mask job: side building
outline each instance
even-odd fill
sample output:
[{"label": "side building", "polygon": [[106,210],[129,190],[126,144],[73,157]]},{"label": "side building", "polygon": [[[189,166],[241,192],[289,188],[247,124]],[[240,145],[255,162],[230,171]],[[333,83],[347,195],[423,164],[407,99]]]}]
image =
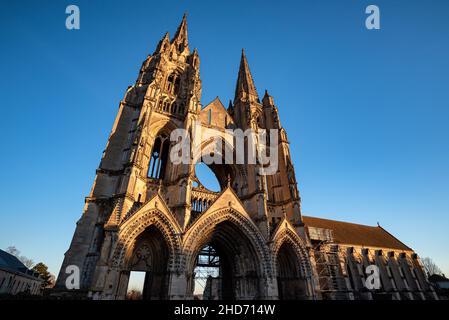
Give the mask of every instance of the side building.
[{"label": "side building", "polygon": [[[437,299],[435,292],[426,277],[423,266],[417,254],[410,248],[380,226],[369,226],[307,216],[302,216],[312,247],[322,299],[389,300],[427,300]],[[371,265],[378,266],[379,288],[368,290],[366,282],[372,271],[366,269]]]},{"label": "side building", "polygon": [[25,293],[33,295],[37,295],[41,294],[41,287],[43,280],[40,278],[39,273],[33,271],[29,269],[16,257],[0,249],[0,294],[15,295],[19,293]]}]

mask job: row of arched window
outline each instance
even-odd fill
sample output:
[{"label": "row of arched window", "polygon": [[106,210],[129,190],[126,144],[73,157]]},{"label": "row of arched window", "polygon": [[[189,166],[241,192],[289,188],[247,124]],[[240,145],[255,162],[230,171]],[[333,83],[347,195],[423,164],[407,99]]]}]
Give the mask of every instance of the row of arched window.
[{"label": "row of arched window", "polygon": [[194,198],[191,203],[192,209],[190,209],[194,212],[200,213],[203,212],[211,205],[212,201],[213,200],[202,199],[198,199]]},{"label": "row of arched window", "polygon": [[[159,100],[156,110],[160,112],[165,112],[167,113],[183,115],[185,111],[185,107],[184,103],[176,103],[167,97]],[[181,74],[173,73],[168,76],[167,81],[165,85],[165,91],[169,94],[174,95],[178,95],[180,90],[181,80]]]},{"label": "row of arched window", "polygon": [[179,93],[180,85],[180,76],[174,73],[173,73],[168,77],[166,85],[166,91],[171,94],[177,95]]},{"label": "row of arched window", "polygon": [[156,110],[161,112],[165,112],[167,113],[183,115],[185,110],[184,104],[179,104],[175,102],[171,102],[169,99],[163,100],[161,99],[158,104]]}]

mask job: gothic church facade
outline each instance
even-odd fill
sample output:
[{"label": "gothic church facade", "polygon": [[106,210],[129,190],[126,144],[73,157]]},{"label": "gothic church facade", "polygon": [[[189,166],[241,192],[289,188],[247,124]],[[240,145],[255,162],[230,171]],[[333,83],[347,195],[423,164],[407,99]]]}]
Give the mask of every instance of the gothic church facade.
[{"label": "gothic church facade", "polygon": [[[266,92],[260,100],[243,50],[239,69],[234,99],[226,109],[218,98],[202,109],[201,102],[200,58],[197,50],[190,51],[187,33],[187,23],[185,15],[173,38],[167,33],[158,44],[155,52],[144,60],[135,84],[128,88],[122,101],[82,214],[58,276],[57,287],[64,289],[67,277],[66,268],[72,264],[80,268],[80,286],[78,293],[96,299],[125,299],[131,271],[146,272],[143,299],[194,299],[199,254],[205,248],[212,248],[219,260],[217,276],[208,278],[208,284],[215,283],[207,297],[215,299],[371,299],[382,297],[392,299],[425,299],[434,298],[417,255],[413,251],[380,227],[370,227],[301,216],[301,201],[290,153],[290,145],[273,98]],[[173,143],[170,139],[171,131],[182,128],[191,134],[195,122],[218,132],[238,128],[243,130],[278,129],[278,170],[272,175],[260,176],[260,163],[231,164],[225,161],[225,151],[214,149],[215,139],[201,142],[201,155],[212,154],[223,159],[222,163],[209,165],[220,185],[220,192],[208,190],[195,175],[195,165],[202,157],[196,158],[189,164],[173,164],[169,156]],[[379,265],[382,289],[371,292],[365,288],[365,267],[371,264]]]}]

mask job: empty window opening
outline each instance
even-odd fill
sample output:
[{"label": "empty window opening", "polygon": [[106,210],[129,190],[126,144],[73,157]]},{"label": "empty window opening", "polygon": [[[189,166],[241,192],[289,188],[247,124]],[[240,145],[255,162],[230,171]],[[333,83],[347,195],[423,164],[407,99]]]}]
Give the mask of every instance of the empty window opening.
[{"label": "empty window opening", "polygon": [[142,300],[142,296],[145,280],[145,278],[146,272],[140,271],[131,271],[130,274],[127,293],[126,298],[128,300]]},{"label": "empty window opening", "polygon": [[208,111],[208,125],[211,125],[212,117],[212,111],[210,108]]},{"label": "empty window opening", "polygon": [[195,172],[196,176],[202,185],[207,189],[211,191],[218,192],[221,190],[220,184],[215,174],[210,168],[209,166],[202,162],[200,162],[195,165]]},{"label": "empty window opening", "polygon": [[150,160],[148,171],[148,177],[158,179],[163,179],[164,177],[165,170],[168,154],[169,142],[167,138],[159,137],[156,138]]}]

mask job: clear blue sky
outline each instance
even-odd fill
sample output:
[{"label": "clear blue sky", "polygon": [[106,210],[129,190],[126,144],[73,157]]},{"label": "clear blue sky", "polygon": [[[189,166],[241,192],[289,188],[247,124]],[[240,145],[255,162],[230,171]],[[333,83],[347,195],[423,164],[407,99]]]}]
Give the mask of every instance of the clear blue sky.
[{"label": "clear blue sky", "polygon": [[[188,12],[190,46],[199,48],[203,86],[203,105],[218,96],[226,103],[233,96],[241,49],[245,48],[259,95],[267,88],[279,107],[281,120],[288,133],[300,191],[304,214],[374,225],[378,222],[421,255],[431,257],[449,275],[449,1],[333,0],[325,1],[205,1],[135,1],[49,1],[0,1],[0,67],[1,113],[0,248],[15,245],[25,255],[48,264],[52,273],[57,273],[88,194],[119,105],[127,86],[134,82],[142,62],[166,31],[174,33],[184,11]],[[369,31],[364,27],[365,9],[368,4],[377,4],[381,11],[381,31]],[[65,7],[76,3],[81,9],[81,29],[76,31],[65,30]]]}]

